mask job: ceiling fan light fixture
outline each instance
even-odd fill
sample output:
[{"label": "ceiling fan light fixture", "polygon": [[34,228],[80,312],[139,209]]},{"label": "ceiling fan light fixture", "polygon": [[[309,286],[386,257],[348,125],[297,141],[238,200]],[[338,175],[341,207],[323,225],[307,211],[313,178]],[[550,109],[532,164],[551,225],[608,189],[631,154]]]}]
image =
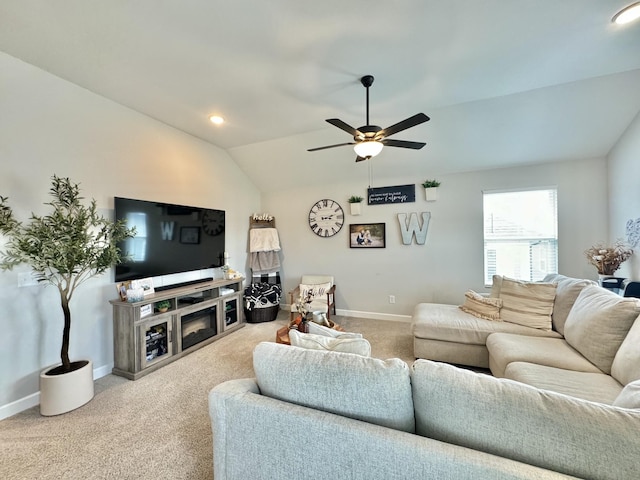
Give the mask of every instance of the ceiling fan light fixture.
[{"label": "ceiling fan light fixture", "polygon": [[354,150],[357,155],[362,158],[373,157],[377,155],[381,152],[383,148],[383,144],[374,140],[369,141],[365,141],[357,143],[354,147]]},{"label": "ceiling fan light fixture", "polygon": [[614,23],[621,25],[629,23],[639,18],[640,18],[640,2],[636,2],[636,3],[629,5],[621,10],[613,16],[612,21]]},{"label": "ceiling fan light fixture", "polygon": [[211,122],[215,124],[216,125],[220,125],[224,123],[224,119],[222,116],[216,115],[211,115],[209,118]]}]

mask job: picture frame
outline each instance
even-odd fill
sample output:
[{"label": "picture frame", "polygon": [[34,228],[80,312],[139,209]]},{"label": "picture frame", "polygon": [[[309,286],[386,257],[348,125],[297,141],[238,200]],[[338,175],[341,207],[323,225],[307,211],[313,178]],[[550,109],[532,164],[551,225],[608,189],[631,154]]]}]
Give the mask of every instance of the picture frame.
[{"label": "picture frame", "polygon": [[180,227],[180,243],[185,244],[200,244],[200,227],[192,226],[194,227]]},{"label": "picture frame", "polygon": [[349,224],[349,242],[350,248],[386,248],[386,223],[370,223],[366,224]]},{"label": "picture frame", "polygon": [[116,288],[118,292],[119,296],[122,301],[126,301],[127,299],[127,290],[131,288],[131,282],[129,281],[126,281],[122,282],[116,283]]},{"label": "picture frame", "polygon": [[153,280],[150,276],[149,278],[143,278],[145,279],[133,280],[131,282],[131,289],[143,289],[143,295],[146,296],[155,293],[154,285]]}]

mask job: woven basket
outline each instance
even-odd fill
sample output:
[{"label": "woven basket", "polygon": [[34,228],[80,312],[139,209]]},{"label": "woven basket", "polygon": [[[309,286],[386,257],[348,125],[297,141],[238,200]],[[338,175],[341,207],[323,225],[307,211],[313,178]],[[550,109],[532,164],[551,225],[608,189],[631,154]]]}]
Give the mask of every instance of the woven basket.
[{"label": "woven basket", "polygon": [[271,307],[260,308],[256,308],[252,310],[244,309],[245,316],[247,323],[257,323],[273,321],[276,319],[279,309],[279,305],[269,306]]}]

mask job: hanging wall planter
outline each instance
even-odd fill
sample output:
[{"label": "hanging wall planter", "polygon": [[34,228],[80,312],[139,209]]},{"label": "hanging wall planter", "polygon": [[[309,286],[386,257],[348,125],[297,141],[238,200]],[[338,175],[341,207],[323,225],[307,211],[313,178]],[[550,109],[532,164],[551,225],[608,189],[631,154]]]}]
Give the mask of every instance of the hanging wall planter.
[{"label": "hanging wall planter", "polygon": [[425,189],[425,195],[426,201],[431,202],[438,200],[438,187],[440,186],[440,182],[436,180],[427,180],[421,184]]},{"label": "hanging wall planter", "polygon": [[351,196],[348,200],[348,201],[350,205],[350,211],[351,215],[356,216],[361,214],[361,202],[363,201],[363,197],[359,196]]}]

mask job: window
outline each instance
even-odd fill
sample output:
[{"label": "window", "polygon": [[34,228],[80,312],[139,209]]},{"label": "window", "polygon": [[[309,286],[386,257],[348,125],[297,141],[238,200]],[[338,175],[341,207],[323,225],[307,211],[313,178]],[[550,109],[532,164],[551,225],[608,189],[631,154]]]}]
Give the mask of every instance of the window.
[{"label": "window", "polygon": [[557,273],[557,190],[553,188],[531,190],[492,192],[483,192],[484,230],[484,276],[486,285],[491,285],[493,275],[497,274],[528,281],[542,280],[548,273]]}]

